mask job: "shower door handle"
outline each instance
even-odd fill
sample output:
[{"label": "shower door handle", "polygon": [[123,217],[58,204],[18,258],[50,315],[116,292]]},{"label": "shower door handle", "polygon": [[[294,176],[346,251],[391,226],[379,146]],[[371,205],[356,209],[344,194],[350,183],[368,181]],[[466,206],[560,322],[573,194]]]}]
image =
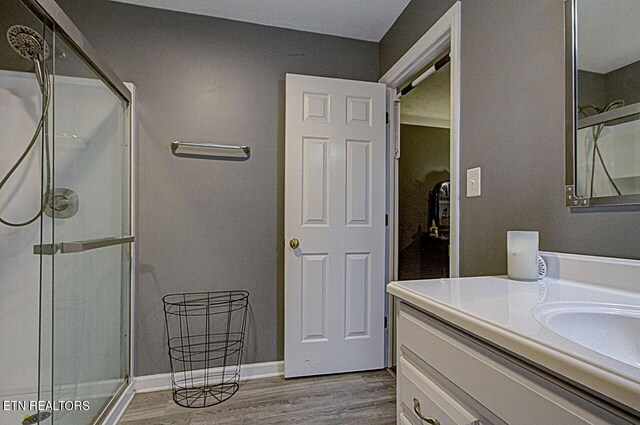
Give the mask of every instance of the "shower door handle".
[{"label": "shower door handle", "polygon": [[53,255],[59,252],[62,254],[79,253],[95,249],[126,244],[134,242],[134,236],[124,236],[122,237],[110,237],[98,239],[81,241],[63,242],[56,244],[52,244],[38,245],[34,246],[34,254],[39,255]]},{"label": "shower door handle", "polygon": [[60,249],[60,253],[64,254],[71,253],[77,253],[91,250],[106,247],[131,243],[135,240],[133,236],[125,236],[119,238],[115,237],[111,237],[92,240],[67,242],[63,242],[59,244]]}]

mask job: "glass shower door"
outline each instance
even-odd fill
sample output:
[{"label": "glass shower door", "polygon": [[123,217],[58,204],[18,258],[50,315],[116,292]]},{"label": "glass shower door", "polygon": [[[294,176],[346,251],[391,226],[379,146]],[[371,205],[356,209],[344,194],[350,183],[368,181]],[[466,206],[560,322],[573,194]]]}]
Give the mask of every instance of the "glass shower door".
[{"label": "glass shower door", "polygon": [[53,401],[87,402],[80,409],[54,411],[52,417],[53,424],[82,425],[94,423],[127,382],[129,373],[129,334],[131,245],[130,198],[131,194],[129,104],[109,88],[95,72],[59,37],[54,35],[55,52],[53,78],[54,101],[51,117],[51,135],[53,142],[53,205],[50,212],[53,217],[52,238],[56,253],[51,256],[51,387]]},{"label": "glass shower door", "polygon": [[[41,307],[51,305],[41,284],[42,270],[51,270],[45,257],[34,255],[34,245],[52,244],[49,224],[39,212],[46,184],[42,171],[46,165],[43,147],[43,133],[36,130],[45,109],[43,92],[36,76],[33,61],[27,52],[14,49],[27,39],[24,34],[31,33],[50,46],[53,37],[48,27],[19,0],[1,0],[0,5],[0,129],[0,182],[0,216],[0,283],[0,364],[2,376],[0,380],[0,400],[3,404],[0,414],[0,425],[20,424],[25,416],[37,413],[31,404],[21,407],[16,404],[48,399],[47,389],[51,385],[39,385],[49,379],[48,370],[41,355],[50,341],[48,330],[49,320],[43,320]],[[50,70],[52,63],[50,59],[43,61]],[[28,150],[23,162],[18,159]],[[30,142],[35,136],[34,145],[28,149]],[[43,331],[48,336],[42,339]]]}]

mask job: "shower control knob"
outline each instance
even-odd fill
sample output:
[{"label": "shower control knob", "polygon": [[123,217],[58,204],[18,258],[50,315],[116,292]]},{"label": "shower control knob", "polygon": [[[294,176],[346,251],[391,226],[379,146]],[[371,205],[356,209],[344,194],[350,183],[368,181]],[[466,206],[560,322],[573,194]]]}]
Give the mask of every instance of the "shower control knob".
[{"label": "shower control knob", "polygon": [[296,249],[298,248],[300,244],[299,245],[299,240],[295,238],[294,238],[290,240],[289,244],[291,248],[295,250]]}]

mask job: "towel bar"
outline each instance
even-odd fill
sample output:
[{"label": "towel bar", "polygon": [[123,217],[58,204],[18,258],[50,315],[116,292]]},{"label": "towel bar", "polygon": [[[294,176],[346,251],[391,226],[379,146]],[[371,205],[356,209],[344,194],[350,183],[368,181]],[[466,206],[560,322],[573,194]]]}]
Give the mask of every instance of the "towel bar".
[{"label": "towel bar", "polygon": [[227,150],[242,151],[249,157],[250,151],[250,147],[242,145],[228,145],[220,144],[202,143],[182,141],[171,141],[171,148],[174,154],[178,152],[175,152],[181,147],[198,148]]}]

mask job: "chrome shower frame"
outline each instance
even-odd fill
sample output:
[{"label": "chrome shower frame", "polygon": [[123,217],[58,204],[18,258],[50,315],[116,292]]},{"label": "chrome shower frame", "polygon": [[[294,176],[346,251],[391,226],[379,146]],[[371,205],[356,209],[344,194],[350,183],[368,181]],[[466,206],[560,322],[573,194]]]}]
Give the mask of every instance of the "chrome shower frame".
[{"label": "chrome shower frame", "polygon": [[[125,101],[127,108],[127,113],[130,117],[134,117],[133,104],[133,95],[131,91],[106,62],[101,59],[94,48],[57,3],[53,0],[20,0],[24,5],[51,30],[68,44],[104,82],[117,96]],[[128,394],[132,387],[133,359],[133,313],[132,309],[134,280],[133,273],[134,267],[132,259],[134,256],[133,251],[130,255],[129,268],[129,285],[126,289],[129,294],[129,301],[126,307],[129,315],[128,338],[128,351],[129,355],[128,370],[124,381],[115,394],[96,420],[95,424],[111,423],[113,419],[109,417],[112,410],[119,404],[120,400]],[[131,214],[134,210],[134,178],[131,174],[129,181],[129,196],[128,203]],[[134,122],[130,120],[127,131],[129,135],[133,134]],[[133,231],[134,222],[131,216],[130,230]],[[55,52],[55,45],[51,46],[52,53]]]},{"label": "chrome shower frame", "polygon": [[76,51],[105,81],[115,92],[129,104],[132,99],[131,91],[125,86],[123,82],[117,75],[98,55],[96,51],[80,31],[54,0],[22,0],[22,3],[27,7],[50,28],[56,30],[57,34],[63,37]]},{"label": "chrome shower frame", "polygon": [[565,0],[565,79],[566,83],[565,122],[565,205],[570,208],[583,209],[590,208],[594,209],[632,207],[636,210],[640,205],[640,194],[598,197],[576,195],[576,183],[577,179],[575,162],[577,155],[577,135],[578,129],[601,124],[607,121],[628,116],[640,114],[640,104],[629,105],[602,114],[598,117],[592,117],[578,120],[577,95],[578,72],[577,65],[577,32],[578,28],[577,15],[577,0]]}]

